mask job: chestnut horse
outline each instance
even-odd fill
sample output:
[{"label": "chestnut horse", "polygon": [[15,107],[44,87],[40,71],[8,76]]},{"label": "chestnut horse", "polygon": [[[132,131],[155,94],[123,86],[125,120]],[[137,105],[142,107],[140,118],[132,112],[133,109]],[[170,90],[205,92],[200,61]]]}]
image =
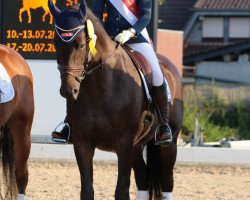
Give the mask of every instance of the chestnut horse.
[{"label": "chestnut horse", "polygon": [[[81,177],[81,199],[94,200],[93,177],[93,159],[95,148],[116,153],[118,158],[118,177],[115,195],[115,200],[128,200],[129,196],[130,176],[132,167],[134,170],[136,182],[139,191],[143,193],[149,191],[150,197],[137,197],[145,200],[149,199],[162,199],[162,192],[172,198],[173,182],[173,168],[175,163],[177,150],[176,145],[177,136],[182,124],[182,113],[183,109],[182,96],[182,82],[181,77],[176,67],[172,64],[164,56],[159,56],[159,60],[163,71],[169,83],[171,89],[172,97],[170,116],[170,123],[173,133],[173,144],[169,146],[154,146],[154,133],[157,123],[155,123],[145,140],[134,146],[134,139],[139,125],[141,113],[147,109],[148,104],[144,94],[143,85],[139,74],[130,58],[124,49],[110,38],[102,26],[101,22],[95,17],[91,11],[87,11],[86,2],[81,0],[79,7],[67,8],[62,11],[58,8],[49,0],[49,8],[56,21],[56,32],[54,41],[57,52],[57,56],[58,68],[61,73],[61,83],[60,92],[63,97],[67,99],[67,113],[72,134],[72,141]],[[60,35],[59,30],[65,31],[65,29],[59,27],[59,24],[80,19],[82,21],[79,27],[85,27],[71,42],[66,42],[60,37],[73,35],[72,31],[78,31],[74,27],[69,31]],[[95,57],[91,56],[89,48],[90,37],[86,29],[86,22],[86,18],[92,21],[97,38],[96,45],[97,53]],[[145,164],[143,157],[143,147],[147,143],[147,164]]]},{"label": "chestnut horse", "polygon": [[0,104],[0,153],[2,156],[3,179],[4,181],[2,187],[5,191],[5,195],[1,195],[1,199],[16,199],[18,194],[18,200],[26,200],[25,192],[28,181],[28,169],[27,162],[30,152],[30,133],[33,119],[34,111],[33,84],[32,74],[25,60],[14,50],[4,45],[0,45],[0,63],[6,70],[12,82],[15,93],[14,98],[7,102]]}]

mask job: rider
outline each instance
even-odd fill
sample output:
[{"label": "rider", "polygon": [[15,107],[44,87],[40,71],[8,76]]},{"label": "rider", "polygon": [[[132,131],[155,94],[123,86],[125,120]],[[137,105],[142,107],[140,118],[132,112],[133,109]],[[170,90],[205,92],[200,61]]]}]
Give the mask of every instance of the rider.
[{"label": "rider", "polygon": [[[149,24],[151,18],[152,0],[93,0],[93,12],[102,22],[104,11],[107,13],[107,17],[104,23],[104,27],[110,37],[114,37],[116,41],[122,44],[126,43],[129,47],[138,52],[142,53],[152,67],[152,74],[153,78],[152,80],[154,96],[160,112],[160,124],[156,138],[155,145],[168,144],[172,143],[172,137],[171,130],[168,124],[169,122],[169,99],[167,87],[167,83],[160,68],[157,57],[151,44],[145,27]],[[65,126],[60,133],[55,131],[52,133],[52,137],[57,138],[63,137],[66,138],[68,137],[69,127]]]}]

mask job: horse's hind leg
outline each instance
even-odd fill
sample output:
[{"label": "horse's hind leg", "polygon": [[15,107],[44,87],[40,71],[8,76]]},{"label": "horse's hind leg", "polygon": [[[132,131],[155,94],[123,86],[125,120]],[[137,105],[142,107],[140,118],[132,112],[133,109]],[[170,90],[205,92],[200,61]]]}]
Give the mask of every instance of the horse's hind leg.
[{"label": "horse's hind leg", "polygon": [[168,200],[172,200],[173,198],[172,193],[174,185],[174,182],[173,171],[176,160],[177,154],[177,139],[179,132],[180,132],[183,118],[183,104],[181,100],[176,100],[175,98],[174,105],[170,112],[170,124],[172,128],[173,134],[173,144],[168,147],[161,146],[160,150],[160,154],[162,158],[162,173],[161,182],[163,195],[164,199]]},{"label": "horse's hind leg", "polygon": [[21,115],[23,114],[16,115],[15,114],[10,122],[10,125],[11,131],[13,135],[15,148],[15,172],[16,180],[18,191],[19,196],[18,194],[20,200],[25,200],[25,192],[28,182],[28,158],[29,158],[31,142],[30,141],[30,134],[33,116],[32,112],[31,114],[27,116]]},{"label": "horse's hind leg", "polygon": [[177,151],[177,147],[175,144],[171,144],[173,145],[166,147],[162,146],[160,149],[160,153],[162,157],[162,174],[161,178],[162,192],[164,199],[168,200],[172,200],[173,198],[172,193],[174,185],[174,182],[173,171],[176,159]]}]

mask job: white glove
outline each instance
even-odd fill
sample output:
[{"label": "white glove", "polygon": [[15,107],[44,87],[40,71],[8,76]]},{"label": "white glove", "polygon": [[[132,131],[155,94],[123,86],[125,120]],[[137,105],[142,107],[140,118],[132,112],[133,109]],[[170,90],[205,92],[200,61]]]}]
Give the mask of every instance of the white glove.
[{"label": "white glove", "polygon": [[135,32],[134,34],[131,30],[124,30],[115,37],[115,41],[119,42],[119,43],[123,44],[129,40],[131,38],[135,36]]}]

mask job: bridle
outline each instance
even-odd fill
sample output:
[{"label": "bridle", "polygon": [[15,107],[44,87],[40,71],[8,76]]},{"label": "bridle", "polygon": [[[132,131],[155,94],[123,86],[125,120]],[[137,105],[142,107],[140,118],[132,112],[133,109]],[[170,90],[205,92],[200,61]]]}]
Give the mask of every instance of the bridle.
[{"label": "bridle", "polygon": [[[89,37],[85,25],[84,32],[85,30],[86,40],[86,45],[85,43],[86,48],[86,52],[84,60],[83,65],[79,66],[71,67],[64,65],[58,65],[58,69],[60,72],[60,76],[62,76],[66,74],[72,76],[80,83],[88,76],[94,72],[96,70],[100,68],[103,69],[103,66],[115,52],[117,48],[120,45],[116,45],[116,47],[114,51],[104,60],[101,60],[99,64],[91,68],[89,68],[89,63],[91,59],[91,55],[89,47],[89,43],[90,39]],[[74,73],[76,72],[80,72],[80,76],[76,76]]]}]

